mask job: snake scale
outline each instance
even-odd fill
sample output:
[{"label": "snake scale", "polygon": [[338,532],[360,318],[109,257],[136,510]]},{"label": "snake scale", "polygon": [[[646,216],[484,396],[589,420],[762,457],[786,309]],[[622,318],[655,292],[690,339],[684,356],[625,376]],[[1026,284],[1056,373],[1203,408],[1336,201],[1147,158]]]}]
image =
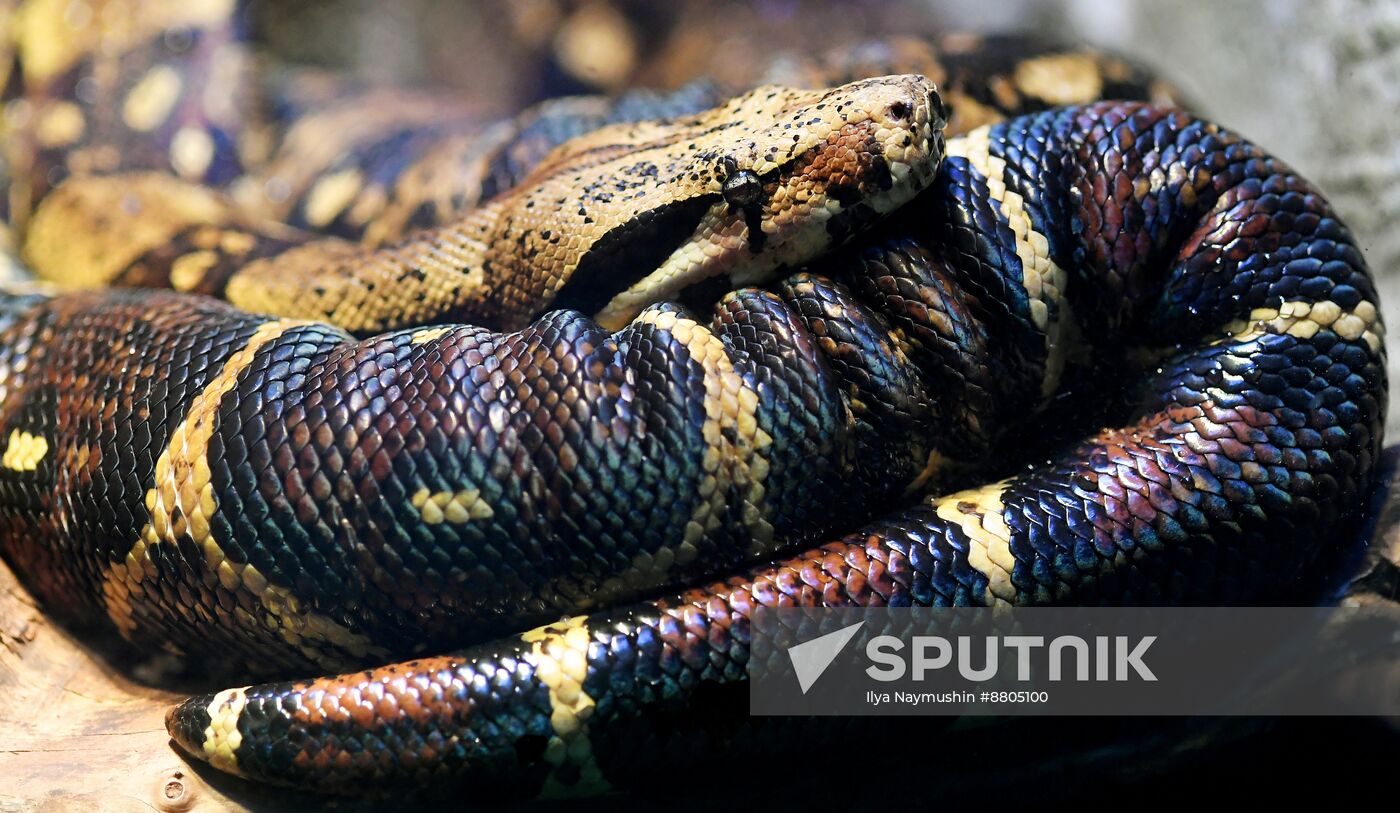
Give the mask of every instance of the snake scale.
[{"label": "snake scale", "polygon": [[[12,291],[0,299],[0,551],[49,610],[234,676],[342,675],[229,689],[183,702],[167,716],[172,739],[189,754],[239,776],[332,792],[423,786],[551,795],[600,792],[688,758],[704,714],[741,708],[750,614],[758,606],[1257,603],[1315,600],[1375,473],[1387,392],[1375,285],[1351,236],[1319,193],[1283,163],[1233,132],[1148,97],[1150,81],[1113,58],[999,42],[949,54],[907,38],[785,67],[806,78],[744,90],[700,83],[672,92],[548,101],[502,123],[427,93],[305,93],[252,72],[231,2],[111,4],[124,12],[74,26],[59,3],[31,0],[13,18],[7,138],[8,219],[35,274],[67,291]],[[710,726],[707,747],[722,750],[741,735]]]}]

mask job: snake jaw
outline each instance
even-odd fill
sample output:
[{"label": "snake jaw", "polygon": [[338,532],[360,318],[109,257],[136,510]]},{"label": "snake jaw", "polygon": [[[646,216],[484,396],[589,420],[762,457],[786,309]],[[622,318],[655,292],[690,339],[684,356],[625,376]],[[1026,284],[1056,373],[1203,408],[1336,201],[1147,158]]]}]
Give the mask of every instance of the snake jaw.
[{"label": "snake jaw", "polygon": [[[688,238],[652,272],[615,296],[594,316],[603,326],[616,330],[651,302],[678,297],[689,301],[695,291],[710,293],[768,281],[783,270],[801,266],[903,205],[932,182],[943,155],[944,109],[933,83],[922,75],[896,75],[865,80],[820,93],[808,93],[781,88],[760,88],[746,98],[790,97],[798,100],[779,108],[753,111],[748,117],[767,122],[744,137],[730,139],[735,148],[719,156],[701,152],[696,159],[703,182],[697,191],[717,199]],[[739,172],[751,172],[764,180],[761,199],[750,206],[734,206],[722,196],[726,181]]]},{"label": "snake jaw", "polygon": [[900,207],[932,183],[943,155],[943,128],[946,122],[934,85],[921,75],[883,77],[863,82],[862,106],[842,111],[842,123],[774,180],[759,222],[764,234],[761,250],[732,254],[728,267],[718,268],[736,286],[766,283],[784,269],[798,268]]}]

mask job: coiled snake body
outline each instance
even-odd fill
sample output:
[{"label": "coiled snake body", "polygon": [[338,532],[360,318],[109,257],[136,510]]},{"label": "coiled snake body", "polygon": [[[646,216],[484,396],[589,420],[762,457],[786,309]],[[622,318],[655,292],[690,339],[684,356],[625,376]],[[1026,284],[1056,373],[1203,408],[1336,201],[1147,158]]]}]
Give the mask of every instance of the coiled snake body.
[{"label": "coiled snake body", "polygon": [[[549,152],[529,147],[551,121],[548,108],[497,132],[472,199],[439,225],[400,217],[405,237],[378,244],[312,236],[256,217],[219,194],[160,175],[77,176],[48,193],[26,226],[26,259],[43,276],[72,282],[176,287],[7,296],[0,325],[0,550],[48,606],[115,627],[127,640],[262,675],[419,659],[333,677],[228,690],[182,703],[167,719],[177,744],[229,773],[326,790],[485,781],[548,793],[597,792],[636,768],[615,737],[744,677],[749,615],[756,606],[1251,602],[1308,598],[1374,471],[1387,388],[1374,284],[1350,236],[1323,199],[1290,169],[1241,137],[1169,106],[1104,101],[1028,113],[943,142],[944,106],[928,78],[898,74],[814,92],[766,86],[704,111],[681,94],[662,101],[691,106],[661,120],[603,105],[583,133]],[[1063,401],[1092,410],[1105,430],[1061,427]],[[1046,459],[1030,466],[997,463],[1028,443]],[[1104,369],[1130,384],[1100,387]]]}]

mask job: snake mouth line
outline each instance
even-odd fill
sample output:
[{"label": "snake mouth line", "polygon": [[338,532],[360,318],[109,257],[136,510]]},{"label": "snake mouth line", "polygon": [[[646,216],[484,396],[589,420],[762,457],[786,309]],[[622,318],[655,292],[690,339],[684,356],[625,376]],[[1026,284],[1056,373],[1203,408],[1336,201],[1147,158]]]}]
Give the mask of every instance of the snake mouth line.
[{"label": "snake mouth line", "polygon": [[[825,136],[800,153],[758,175],[763,196],[742,207],[723,200],[713,202],[691,234],[652,271],[616,294],[594,316],[605,328],[618,329],[650,302],[679,298],[686,302],[712,301],[729,287],[767,283],[782,272],[808,263],[893,212],[931,184],[943,156],[944,109],[932,82],[921,75],[874,78],[832,90],[806,109],[826,115],[831,125]],[[825,121],[819,116],[810,116],[807,123]],[[791,117],[803,122],[803,111]]]}]

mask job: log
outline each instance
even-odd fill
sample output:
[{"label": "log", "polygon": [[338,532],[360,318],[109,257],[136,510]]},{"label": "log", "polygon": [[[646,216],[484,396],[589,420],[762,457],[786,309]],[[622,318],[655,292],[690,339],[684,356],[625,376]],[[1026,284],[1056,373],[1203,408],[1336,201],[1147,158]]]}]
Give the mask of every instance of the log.
[{"label": "log", "polygon": [[[45,618],[8,566],[0,561],[0,811],[161,811],[169,813],[228,810],[288,811],[317,808],[316,797],[263,787],[224,776],[202,764],[187,762],[170,741],[164,727],[164,712],[183,695],[150,685],[162,676],[161,663],[132,664],[115,642],[77,636]],[[348,802],[338,809],[350,811],[370,808]]]}]

